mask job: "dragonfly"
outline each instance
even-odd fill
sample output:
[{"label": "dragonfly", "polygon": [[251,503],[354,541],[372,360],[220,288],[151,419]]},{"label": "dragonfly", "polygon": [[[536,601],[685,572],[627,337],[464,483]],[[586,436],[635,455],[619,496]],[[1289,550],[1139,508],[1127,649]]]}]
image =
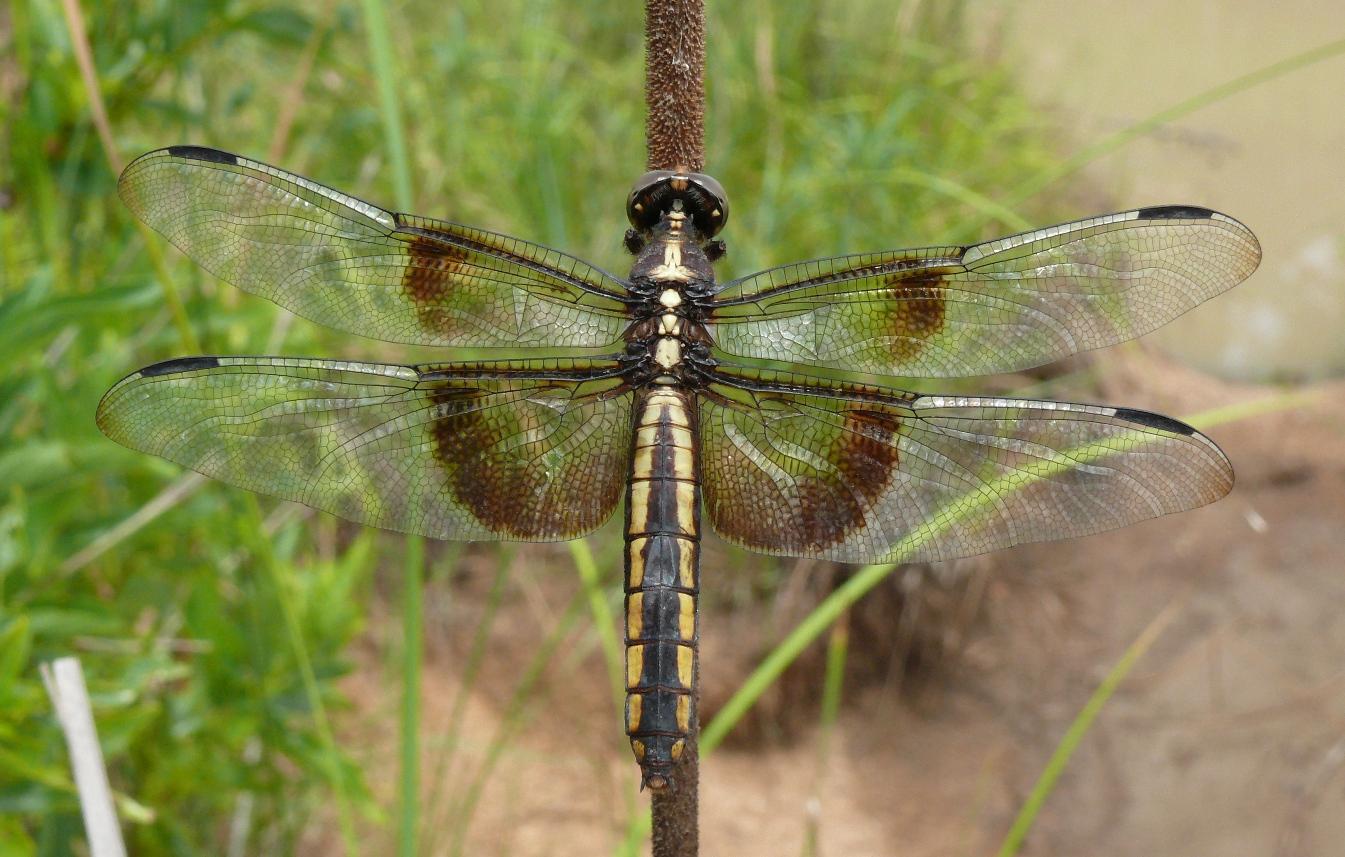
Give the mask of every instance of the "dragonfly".
[{"label": "dragonfly", "polygon": [[217,277],[318,323],[361,336],[422,346],[495,349],[496,358],[408,365],[270,356],[190,356],[134,371],[110,389],[97,408],[97,424],[110,439],[248,490],[308,505],[352,521],[438,539],[552,541],[582,537],[625,509],[626,730],[645,787],[667,789],[685,757],[695,718],[702,513],[722,540],[766,554],[858,563],[947,560],[1030,542],[1083,536],[1208,504],[1234,484],[1231,463],[1211,439],[1176,419],[1132,408],[1017,398],[915,392],[866,377],[937,379],[1018,371],[1141,336],[1246,279],[1260,262],[1253,232],[1231,217],[1193,205],[1156,206],[1089,218],[974,244],[872,252],[787,264],[719,284],[713,274],[730,210],[724,189],[713,177],[681,168],[642,175],[626,198],[631,272],[624,279],[557,250],[482,229],[388,210],[275,167],[215,149],[177,145],[141,156],[119,177],[119,194],[135,215]]}]

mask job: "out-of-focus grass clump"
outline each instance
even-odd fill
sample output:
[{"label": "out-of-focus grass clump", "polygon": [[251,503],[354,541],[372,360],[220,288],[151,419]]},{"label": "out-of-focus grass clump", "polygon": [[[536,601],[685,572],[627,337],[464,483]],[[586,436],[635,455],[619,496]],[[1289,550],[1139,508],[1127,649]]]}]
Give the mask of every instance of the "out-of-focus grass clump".
[{"label": "out-of-focus grass clump", "polygon": [[[60,3],[20,0],[0,8],[0,611],[0,853],[70,854],[83,834],[64,749],[37,675],[38,662],[70,653],[82,657],[114,786],[122,798],[130,850],[138,856],[289,852],[338,776],[365,824],[382,817],[348,757],[335,773],[322,745],[282,606],[290,605],[323,697],[339,710],[334,680],[349,668],[342,650],[362,629],[372,572],[400,542],[372,534],[355,538],[325,516],[301,515],[218,484],[194,485],[176,466],[119,448],[98,434],[91,417],[102,391],[136,367],[187,351],[141,237],[115,193],[115,177],[96,133]],[[984,202],[1047,162],[1046,138],[1002,72],[973,44],[959,3],[710,1],[708,169],[724,183],[734,204],[724,276],[803,257],[958,239],[953,225],[993,211]],[[412,1],[389,6],[419,211],[548,243],[623,273],[624,195],[643,165],[642,23],[638,3],[575,4],[544,0]],[[359,4],[147,1],[83,3],[97,73],[120,158],[179,141],[211,145],[266,159],[378,202],[392,199]],[[399,357],[407,353],[280,318],[274,306],[224,287],[160,242],[196,339],[206,352]],[[164,514],[120,539],[114,529],[165,490],[174,492]]]}]

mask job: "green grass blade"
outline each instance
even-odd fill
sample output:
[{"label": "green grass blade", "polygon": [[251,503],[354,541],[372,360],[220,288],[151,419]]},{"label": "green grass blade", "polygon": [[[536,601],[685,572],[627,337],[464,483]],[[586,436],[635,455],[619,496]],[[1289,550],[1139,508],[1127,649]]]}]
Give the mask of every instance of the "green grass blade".
[{"label": "green grass blade", "polygon": [[1034,225],[1011,207],[1000,203],[946,176],[933,174],[909,168],[899,168],[891,171],[891,177],[897,181],[926,189],[957,202],[970,209],[978,212],[987,220],[994,219],[1013,230],[1026,231]]},{"label": "green grass blade", "polygon": [[567,544],[581,580],[606,663],[615,704],[619,713],[624,711],[625,686],[624,680],[622,642],[617,633],[617,621],[607,597],[603,579],[597,568],[591,548],[586,539],[575,539]]},{"label": "green grass blade", "polygon": [[503,602],[516,550],[512,545],[502,544],[499,549],[496,573],[482,616],[477,624],[461,678],[457,688],[444,733],[444,745],[435,763],[431,792],[426,804],[434,816],[425,820],[430,827],[423,834],[427,853],[440,853],[439,838],[451,822],[450,808],[446,806],[442,813],[434,813],[434,808],[440,806],[444,787],[457,750],[462,743],[459,732],[469,696],[474,688],[488,649],[494,621]]},{"label": "green grass blade", "polygon": [[[106,108],[103,100],[92,49],[89,43],[82,13],[77,0],[63,0],[62,6],[68,32],[89,102],[91,119],[97,131],[108,165],[114,174],[120,174],[124,161],[115,144]],[[145,246],[147,255],[159,281],[173,321],[184,346],[192,353],[200,353],[200,344],[155,236],[148,226],[136,219],[135,224]]]},{"label": "green grass blade", "polygon": [[508,745],[510,739],[525,722],[529,706],[533,701],[534,687],[566,636],[576,624],[583,612],[584,593],[581,589],[572,599],[530,662],[505,709],[504,716],[492,739],[481,767],[469,788],[455,815],[453,844],[449,853],[456,857],[465,853],[465,841],[472,815],[498,762]]},{"label": "green grass blade", "polygon": [[821,771],[829,754],[831,737],[838,718],[845,668],[849,652],[849,633],[848,622],[844,619],[834,624],[829,638],[820,713],[819,758],[819,783],[821,779]]},{"label": "green grass blade", "polygon": [[273,588],[284,619],[287,634],[299,669],[307,703],[313,714],[314,722],[323,748],[327,771],[337,798],[337,817],[346,854],[355,857],[359,852],[351,805],[333,734],[300,624],[292,586],[288,578],[289,567],[275,557],[270,538],[265,531],[259,504],[255,495],[247,492],[245,501],[249,511],[249,530],[253,548]]},{"label": "green grass blade", "polygon": [[403,124],[386,7],[380,0],[363,0],[362,4],[370,57],[378,92],[386,146],[392,169],[396,204],[404,211],[411,210],[414,202],[405,134]]},{"label": "green grass blade", "polygon": [[[598,570],[589,542],[583,538],[567,543],[582,583],[607,669],[618,723],[624,723],[626,690],[625,685],[623,640],[618,631],[618,622],[607,596],[605,582]],[[637,835],[641,828],[639,817],[641,813],[648,814],[650,808],[645,802],[637,800],[637,795],[627,788],[622,792],[626,801],[627,829]],[[634,845],[621,845],[618,852],[634,854],[639,842],[638,838]]]},{"label": "green grass blade", "polygon": [[849,624],[847,615],[833,625],[829,636],[819,718],[816,767],[811,800],[805,811],[805,832],[802,857],[814,857],[820,853],[820,806],[825,793],[824,787],[836,723],[838,719],[844,674],[849,651]]},{"label": "green grass blade", "polygon": [[[797,657],[851,606],[895,569],[899,562],[865,566],[811,611],[766,657],[702,732],[700,743],[702,757],[712,752],[762,695]],[[907,549],[912,550],[918,545],[912,544]]]},{"label": "green grass blade", "polygon": [[401,731],[400,785],[399,789],[400,819],[398,841],[398,857],[414,857],[417,853],[419,821],[420,696],[423,643],[422,592],[423,587],[424,539],[418,536],[408,536],[405,540],[405,560],[403,582],[403,602],[404,650],[402,662],[403,697]]},{"label": "green grass blade", "polygon": [[[423,594],[423,540],[413,536],[406,539],[407,559],[404,581],[403,642],[403,704],[401,721],[400,788],[400,814],[398,849],[399,857],[414,857],[417,849],[419,827],[420,685],[421,656],[424,646],[422,614]],[[409,211],[414,203],[405,135],[402,120],[386,7],[381,0],[365,0],[362,4],[370,61],[378,90],[386,149],[393,172],[394,199],[401,210]]]},{"label": "green grass blade", "polygon": [[1018,852],[1046,800],[1050,795],[1069,761],[1105,705],[1128,674],[1180,612],[1181,603],[1171,602],[1156,616],[1127,649],[1121,658],[1100,684],[1071,724],[1050,758],[997,852],[998,857],[1011,857]]}]

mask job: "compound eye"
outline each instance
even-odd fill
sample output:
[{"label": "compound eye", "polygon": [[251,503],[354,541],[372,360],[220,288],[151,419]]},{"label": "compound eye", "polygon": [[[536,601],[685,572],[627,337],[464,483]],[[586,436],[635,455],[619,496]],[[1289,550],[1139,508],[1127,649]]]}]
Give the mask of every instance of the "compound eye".
[{"label": "compound eye", "polygon": [[684,210],[693,218],[697,229],[704,238],[710,238],[723,229],[728,217],[728,201],[722,185],[710,175],[674,170],[656,170],[644,174],[634,185],[628,197],[627,208],[628,219],[635,229],[643,231],[653,228],[665,212],[672,210],[676,202],[680,201]]},{"label": "compound eye", "polygon": [[670,180],[678,173],[670,170],[656,170],[644,174],[634,183],[628,196],[627,209],[628,219],[632,226],[639,230],[645,230],[653,227],[658,221],[663,209],[671,202]]},{"label": "compound eye", "polygon": [[722,230],[728,221],[729,207],[727,195],[722,185],[710,175],[698,173],[691,173],[687,177],[690,187],[694,192],[694,204],[691,206],[697,221],[697,226],[705,237],[710,238]]}]

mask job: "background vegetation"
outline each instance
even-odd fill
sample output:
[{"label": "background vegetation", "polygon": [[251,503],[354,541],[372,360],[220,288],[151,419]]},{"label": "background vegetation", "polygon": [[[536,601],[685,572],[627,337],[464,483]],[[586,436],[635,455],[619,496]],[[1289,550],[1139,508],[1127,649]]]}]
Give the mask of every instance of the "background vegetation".
[{"label": "background vegetation", "polygon": [[[405,541],[199,479],[103,439],[91,421],[100,394],[134,367],[193,351],[417,360],[425,355],[328,332],[219,283],[156,238],[149,244],[118,200],[109,161],[180,141],[217,146],[275,163],[374,201],[395,198],[361,7],[353,2],[105,2],[86,4],[87,30],[116,153],[98,140],[68,23],[55,3],[19,0],[0,9],[0,547],[0,855],[78,854],[82,830],[62,741],[36,672],[38,662],[75,652],[86,671],[132,854],[292,853],[314,827],[337,817],[370,854],[390,851],[397,827],[341,726],[347,703],[335,682],[351,669],[350,645],[370,632],[370,607],[399,591]],[[1053,218],[1050,201],[1037,196],[1008,211],[992,203],[1054,163],[1050,134],[1012,88],[985,38],[972,39],[961,4],[749,0],[710,4],[708,169],[726,185],[735,206],[723,276],[806,257],[971,238]],[[640,4],[478,0],[449,4],[410,0],[388,8],[418,211],[538,240],[621,272],[624,193],[644,167]],[[612,584],[617,533],[608,528],[591,541],[599,562],[589,582]],[[560,587],[579,594],[581,576],[553,550],[531,547]],[[453,589],[458,551],[432,548],[428,586]],[[776,564],[731,552],[743,579],[771,582]],[[609,680],[595,656],[576,675],[597,685]],[[570,625],[601,620],[601,607],[563,615]],[[506,566],[511,548],[474,556]],[[598,596],[610,607],[619,595],[611,584]],[[506,581],[484,603],[514,594]],[[611,743],[624,744],[613,715]]]}]

